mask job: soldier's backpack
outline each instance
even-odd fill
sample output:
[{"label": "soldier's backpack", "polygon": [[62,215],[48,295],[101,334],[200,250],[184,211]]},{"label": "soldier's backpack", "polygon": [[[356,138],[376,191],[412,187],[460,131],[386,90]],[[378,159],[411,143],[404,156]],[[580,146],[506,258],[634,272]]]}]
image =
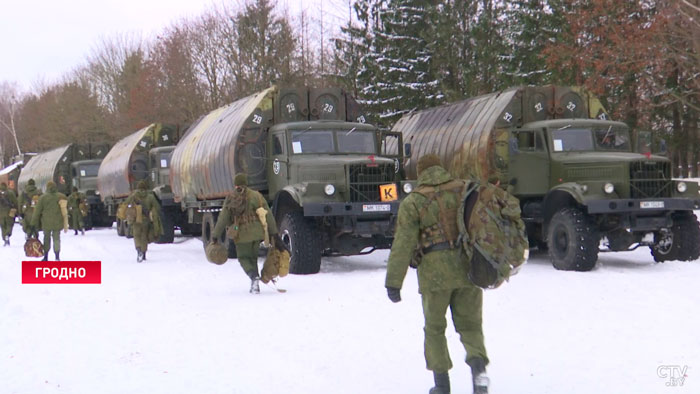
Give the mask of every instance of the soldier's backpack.
[{"label": "soldier's backpack", "polygon": [[25,255],[28,257],[40,257],[44,256],[44,252],[43,245],[38,239],[34,238],[29,238],[24,245]]},{"label": "soldier's backpack", "polygon": [[458,212],[458,225],[460,232],[460,239],[465,250],[471,253],[469,278],[474,284],[482,288],[496,288],[515,274],[526,261],[529,253],[527,236],[524,223],[521,218],[521,213],[518,200],[508,192],[495,185],[488,183],[471,182],[466,184],[462,197],[462,203]]}]

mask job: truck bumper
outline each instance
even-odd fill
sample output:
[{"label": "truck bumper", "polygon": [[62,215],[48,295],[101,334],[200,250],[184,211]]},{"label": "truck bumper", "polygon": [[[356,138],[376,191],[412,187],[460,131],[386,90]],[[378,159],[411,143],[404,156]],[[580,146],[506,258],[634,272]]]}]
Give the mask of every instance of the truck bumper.
[{"label": "truck bumper", "polygon": [[359,202],[341,203],[336,202],[320,203],[307,203],[303,205],[304,216],[354,216],[361,220],[365,217],[368,219],[379,216],[394,215],[398,214],[399,201],[393,201],[384,203],[380,202],[358,203]]},{"label": "truck bumper", "polygon": [[626,213],[647,216],[661,215],[665,212],[674,211],[690,211],[700,209],[700,199],[674,198],[661,198],[657,199],[646,199],[642,200],[636,199],[623,199],[593,200],[586,203],[589,214],[619,214]]}]

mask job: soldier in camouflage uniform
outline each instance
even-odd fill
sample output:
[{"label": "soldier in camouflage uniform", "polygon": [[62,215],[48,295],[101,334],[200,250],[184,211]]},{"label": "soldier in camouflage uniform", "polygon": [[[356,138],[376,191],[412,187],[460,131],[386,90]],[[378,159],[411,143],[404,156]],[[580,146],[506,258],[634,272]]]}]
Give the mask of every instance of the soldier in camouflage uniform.
[{"label": "soldier in camouflage uniform", "polygon": [[68,229],[67,198],[64,194],[57,191],[56,185],[53,181],[49,181],[46,186],[46,192],[40,197],[33,214],[31,224],[36,228],[41,228],[44,234],[43,241],[44,249],[45,253],[43,261],[47,261],[52,239],[56,261],[60,260],[60,230],[63,229],[66,233]]},{"label": "soldier in camouflage uniform", "polygon": [[15,193],[7,187],[6,183],[2,182],[0,185],[0,223],[2,238],[4,242],[4,246],[10,246],[10,238],[14,224],[15,216],[17,212],[18,202]]},{"label": "soldier in camouflage uniform", "polygon": [[239,262],[244,271],[251,280],[250,293],[259,293],[259,280],[258,255],[261,242],[277,235],[277,225],[269,207],[263,196],[258,192],[247,187],[247,174],[241,173],[235,176],[234,180],[235,190],[227,197],[212,234],[214,242],[219,239],[225,230],[227,237],[233,241],[235,245]]},{"label": "soldier in camouflage uniform", "polygon": [[39,198],[41,195],[41,191],[36,188],[34,179],[29,179],[25,188],[19,197],[19,208],[20,214],[23,218],[22,223],[23,229],[25,233],[26,239],[33,238],[38,238],[38,229],[31,224],[34,211]]},{"label": "soldier in camouflage uniform", "polygon": [[488,363],[482,328],[482,290],[471,283],[468,278],[469,269],[466,256],[458,242],[457,211],[461,203],[460,199],[464,181],[454,180],[440,164],[440,158],[432,153],[420,158],[417,165],[418,177],[418,187],[400,203],[395,235],[387,266],[385,286],[392,302],[401,301],[400,290],[409,266],[414,258],[419,259],[417,270],[419,289],[421,294],[425,324],[424,328],[425,338],[424,347],[427,369],[433,371],[435,386],[430,390],[430,394],[443,394],[451,392],[448,372],[452,365],[445,336],[447,307],[451,309],[454,326],[467,353],[466,362],[471,367],[474,393],[487,393],[488,385],[485,368]]},{"label": "soldier in camouflage uniform", "polygon": [[68,198],[68,208],[70,219],[71,228],[73,228],[75,232],[74,235],[77,235],[79,230],[83,236],[84,234],[84,225],[83,216],[80,205],[84,202],[86,198],[84,194],[78,191],[77,187],[73,187],[72,192]]},{"label": "soldier in camouflage uniform", "polygon": [[137,190],[132,193],[126,202],[127,206],[127,219],[133,230],[133,237],[137,253],[137,263],[146,260],[146,255],[148,243],[154,242],[162,235],[163,231],[160,215],[160,206],[153,192],[149,190],[146,181],[141,180],[137,186]]}]

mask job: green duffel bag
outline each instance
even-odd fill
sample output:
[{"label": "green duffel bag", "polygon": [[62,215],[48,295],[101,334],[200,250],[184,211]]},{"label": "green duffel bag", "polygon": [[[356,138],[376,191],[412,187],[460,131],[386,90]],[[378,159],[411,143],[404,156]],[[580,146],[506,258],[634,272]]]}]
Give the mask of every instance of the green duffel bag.
[{"label": "green duffel bag", "polygon": [[228,252],[226,248],[223,244],[219,243],[209,243],[205,249],[205,253],[208,261],[215,264],[220,265],[224,264],[228,258]]}]

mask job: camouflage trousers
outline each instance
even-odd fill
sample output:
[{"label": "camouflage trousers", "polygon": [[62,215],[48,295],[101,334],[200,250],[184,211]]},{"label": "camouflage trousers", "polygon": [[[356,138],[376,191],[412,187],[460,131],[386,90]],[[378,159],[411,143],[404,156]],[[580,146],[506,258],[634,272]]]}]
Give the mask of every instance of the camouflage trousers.
[{"label": "camouflage trousers", "polygon": [[482,327],[482,310],[483,294],[481,289],[472,285],[472,286],[449,290],[442,290],[422,293],[422,302],[425,321],[424,331],[425,335],[424,350],[427,369],[439,373],[447,372],[453,366],[449,355],[445,333],[447,325],[446,318],[446,311],[449,306],[454,326],[467,353],[466,360],[477,358],[483,359],[488,363]]},{"label": "camouflage trousers", "polygon": [[237,257],[241,266],[244,271],[250,278],[259,277],[258,257],[261,239],[256,241],[236,243],[236,247]]},{"label": "camouflage trousers", "polygon": [[31,225],[31,214],[29,214],[25,213],[25,215],[22,221],[22,227],[27,237],[31,237],[38,238],[38,229],[35,227]]},{"label": "camouflage trousers", "polygon": [[149,239],[149,231],[150,223],[134,223],[131,225],[135,247],[143,252],[146,252],[148,247]]},{"label": "camouflage trousers", "polygon": [[0,214],[0,220],[1,234],[4,239],[5,236],[9,236],[12,234],[12,230],[14,225],[14,218],[13,218],[9,216],[9,211],[8,213]]},{"label": "camouflage trousers", "polygon": [[43,245],[45,253],[48,254],[51,247],[51,242],[53,238],[53,244],[54,244],[53,248],[56,253],[60,252],[60,232],[63,230],[43,230]]},{"label": "camouflage trousers", "polygon": [[74,209],[71,213],[70,217],[71,223],[71,228],[75,230],[81,230],[84,228],[84,224],[83,217],[79,210],[78,209]]}]

